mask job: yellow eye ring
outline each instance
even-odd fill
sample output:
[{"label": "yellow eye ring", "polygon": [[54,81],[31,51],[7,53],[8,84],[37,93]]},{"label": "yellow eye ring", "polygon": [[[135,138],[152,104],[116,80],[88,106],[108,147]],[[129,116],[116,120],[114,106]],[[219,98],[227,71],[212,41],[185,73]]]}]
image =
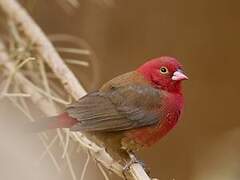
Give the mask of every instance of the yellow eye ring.
[{"label": "yellow eye ring", "polygon": [[160,73],[163,74],[168,74],[168,72],[169,72],[167,68],[163,66],[163,67],[160,68]]}]

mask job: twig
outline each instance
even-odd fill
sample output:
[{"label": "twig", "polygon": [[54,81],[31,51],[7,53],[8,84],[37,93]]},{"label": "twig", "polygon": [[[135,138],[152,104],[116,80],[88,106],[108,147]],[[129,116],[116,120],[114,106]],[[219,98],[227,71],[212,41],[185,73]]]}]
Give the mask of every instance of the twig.
[{"label": "twig", "polygon": [[66,63],[71,64],[73,64],[87,67],[89,66],[89,63],[85,61],[83,61],[76,59],[65,59]]},{"label": "twig", "polygon": [[97,163],[96,162],[97,166],[102,173],[103,175],[105,180],[110,180],[106,172],[103,168],[101,164]]},{"label": "twig", "polygon": [[31,97],[31,95],[22,93],[5,93],[0,95],[3,95],[1,96],[12,97]]},{"label": "twig", "polygon": [[64,158],[67,152],[69,144],[70,136],[70,130],[68,129],[66,129],[66,137],[65,146],[63,151],[62,158]]},{"label": "twig", "polygon": [[49,149],[48,146],[43,137],[39,136],[39,137],[42,142],[44,146],[47,151],[47,152],[52,160],[55,166],[59,173],[61,170],[60,166],[52,153]]},{"label": "twig", "polygon": [[39,27],[28,14],[24,8],[15,0],[0,0],[0,5],[2,9],[10,19],[16,23],[22,30],[25,36],[30,40],[32,44],[34,44],[36,48],[35,48],[40,57],[45,60],[52,69],[55,74],[61,81],[63,85],[72,96],[77,99],[86,94],[86,92],[73,74],[68,68],[63,61],[59,55],[56,51],[51,43]]},{"label": "twig", "polygon": [[[20,5],[16,0],[0,0],[0,6],[6,15],[18,25],[23,32],[27,39],[31,40],[31,41],[35,46],[36,51],[41,58],[46,62],[56,75],[61,81],[63,85],[70,94],[76,99],[77,99],[86,94],[85,90],[83,89],[81,85],[73,74],[68,68],[55,50],[54,47],[34,21]],[[98,146],[93,142],[86,138],[82,133],[78,132],[71,132],[71,136],[77,137],[78,142],[86,149],[91,152],[95,159],[108,169],[120,176],[124,178],[123,171],[122,173],[123,167],[117,162],[106,152],[104,148]],[[31,99],[42,109],[45,114],[50,115],[56,110],[49,101],[36,91],[34,89],[32,84],[25,78],[19,73],[16,73],[16,77],[20,80],[24,88],[25,92],[31,95]],[[144,180],[149,180],[149,178],[140,164],[132,164],[128,170],[130,175],[127,179]],[[70,168],[72,170],[71,164],[69,156],[65,155]],[[11,64],[6,63],[7,69],[14,70]],[[63,139],[60,134],[60,140],[63,141]]]},{"label": "twig", "polygon": [[87,153],[87,158],[83,168],[80,180],[84,180],[85,175],[86,173],[87,167],[89,163],[90,157],[89,153]]},{"label": "twig", "polygon": [[70,48],[62,47],[58,47],[55,49],[59,52],[69,53],[83,55],[90,55],[90,51],[85,49]]},{"label": "twig", "polygon": [[76,46],[81,49],[88,49],[90,53],[89,58],[90,63],[91,65],[93,79],[92,77],[91,88],[92,89],[96,89],[94,88],[98,87],[98,83],[100,80],[100,75],[99,62],[95,52],[94,51],[91,47],[85,40],[78,37],[67,34],[54,34],[48,36],[51,41],[55,43],[61,42],[65,42],[70,43]]},{"label": "twig", "polygon": [[48,152],[49,150],[54,144],[58,138],[58,135],[56,135],[47,146],[45,149],[45,150],[41,155],[39,159],[40,162],[45,156]]}]

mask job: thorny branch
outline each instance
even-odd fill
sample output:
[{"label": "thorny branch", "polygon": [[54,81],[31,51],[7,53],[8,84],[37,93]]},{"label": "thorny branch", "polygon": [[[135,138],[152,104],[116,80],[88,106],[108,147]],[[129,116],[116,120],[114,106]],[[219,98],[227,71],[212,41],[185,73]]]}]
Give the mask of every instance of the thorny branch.
[{"label": "thorny branch", "polygon": [[[21,31],[28,40],[34,45],[36,52],[37,56],[38,56],[47,63],[54,73],[58,78],[70,95],[71,94],[76,100],[82,96],[87,93],[82,86],[76,78],[63,61],[51,43],[39,27],[28,14],[22,6],[15,0],[0,0],[0,6],[3,11],[8,19],[14,22],[17,26],[19,31]],[[83,133],[77,132],[71,132],[65,131],[69,133],[70,137],[79,142],[83,149],[90,153],[93,158],[107,169],[113,172],[124,179],[125,177],[123,174],[123,166],[116,161],[107,153],[103,147],[100,147],[93,142],[86,138]],[[20,72],[15,72],[15,77],[21,84],[25,93],[29,95],[32,101],[47,115],[52,115],[56,113],[56,107],[53,103],[49,101],[49,97],[44,96],[43,94],[36,90],[35,85]],[[142,180],[148,180],[150,179],[140,164],[134,163],[128,170],[128,174],[127,179]],[[12,72],[16,71],[13,62],[8,62],[10,58],[6,51],[0,50],[0,59],[8,63],[4,63],[5,67]],[[70,167],[71,165],[67,152],[66,153],[66,157]],[[60,131],[58,131],[59,138],[63,139]],[[45,84],[46,90],[49,91],[49,88],[47,84]],[[64,143],[61,145],[64,146]]]}]

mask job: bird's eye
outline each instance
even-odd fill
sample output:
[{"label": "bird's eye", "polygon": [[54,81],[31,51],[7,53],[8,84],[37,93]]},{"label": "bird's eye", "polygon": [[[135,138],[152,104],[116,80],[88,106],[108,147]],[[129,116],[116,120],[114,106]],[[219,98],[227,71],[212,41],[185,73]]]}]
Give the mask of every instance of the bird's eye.
[{"label": "bird's eye", "polygon": [[165,67],[161,67],[160,69],[160,73],[163,74],[167,74],[168,73],[168,69]]}]

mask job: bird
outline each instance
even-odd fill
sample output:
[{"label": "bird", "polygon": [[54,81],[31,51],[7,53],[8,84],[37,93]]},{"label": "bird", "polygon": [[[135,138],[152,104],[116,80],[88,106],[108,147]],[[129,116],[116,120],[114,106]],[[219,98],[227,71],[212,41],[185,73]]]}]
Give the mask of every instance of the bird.
[{"label": "bird", "polygon": [[174,128],[178,121],[182,112],[184,105],[184,98],[182,88],[182,81],[189,79],[184,72],[183,67],[177,59],[169,56],[163,56],[155,58],[149,60],[135,70],[118,76],[109,81],[96,91],[90,92],[78,100],[69,105],[63,112],[56,116],[47,118],[44,120],[32,124],[31,128],[36,131],[40,131],[48,129],[63,128],[70,128],[71,131],[80,131],[101,140],[107,148],[122,151],[135,152],[142,148],[151,146],[156,143],[172,129]]}]

